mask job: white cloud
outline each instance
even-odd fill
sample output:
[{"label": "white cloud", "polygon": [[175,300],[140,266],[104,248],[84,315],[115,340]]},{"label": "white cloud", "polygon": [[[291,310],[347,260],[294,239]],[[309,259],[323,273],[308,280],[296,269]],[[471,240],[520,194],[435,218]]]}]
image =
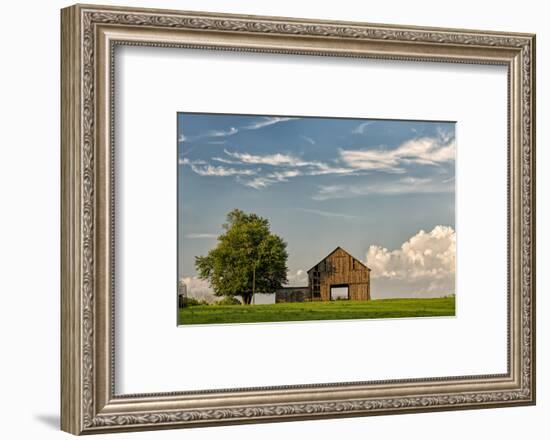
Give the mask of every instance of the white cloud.
[{"label": "white cloud", "polygon": [[213,303],[219,300],[221,298],[214,295],[214,292],[210,285],[208,281],[199,278],[195,276],[193,277],[184,277],[180,278],[180,282],[182,282],[185,284],[187,291],[187,296],[199,300],[205,300],[210,303]]},{"label": "white cloud", "polygon": [[325,211],[321,210],[304,208],[296,208],[296,210],[316,215],[323,217],[332,218],[346,219],[350,220],[355,219],[361,218],[360,217],[352,215],[336,212]]},{"label": "white cloud", "polygon": [[[298,176],[346,175],[355,175],[378,171],[395,174],[404,174],[408,164],[437,165],[453,161],[455,152],[454,139],[451,134],[441,131],[437,138],[418,138],[405,142],[395,149],[339,150],[339,157],[327,162],[306,160],[299,156],[289,153],[255,154],[224,149],[225,156],[214,156],[212,161],[236,167],[213,166],[207,163],[185,159],[180,160],[180,164],[189,165],[194,172],[202,176],[233,176],[237,177],[254,176],[254,179],[237,179],[242,185],[257,189],[262,189]],[[341,184],[322,187],[312,199],[323,200],[335,198],[345,198],[379,194],[441,193],[452,191],[451,185],[447,185],[450,181],[437,181],[433,178],[423,178],[408,177],[396,179],[385,183],[364,183],[360,185]],[[267,118],[260,123],[270,125],[290,118]],[[274,172],[270,167],[278,169]],[[250,168],[258,165],[257,169]],[[445,171],[444,167],[438,170]]]},{"label": "white cloud", "polygon": [[210,144],[223,144],[227,141],[224,139],[216,139],[219,138],[223,138],[237,134],[240,131],[235,127],[231,127],[226,130],[211,130],[204,132],[198,134],[193,136],[184,136],[182,141],[180,135],[180,142],[187,141],[195,141],[200,139],[211,138],[215,138],[210,140],[206,140],[204,141]]},{"label": "white cloud", "polygon": [[[179,159],[179,164],[190,166],[193,171],[202,176],[234,176],[238,178],[248,176],[258,176],[250,180],[238,179],[239,182],[247,186],[257,189],[265,188],[276,183],[285,182],[292,178],[300,176],[309,176],[325,174],[338,174],[351,172],[355,170],[341,168],[319,162],[307,162],[293,155],[278,153],[267,155],[256,155],[223,150],[229,158],[216,156],[211,160],[228,165],[237,165],[239,168],[233,167],[217,166],[211,165],[204,161],[198,160],[193,161],[186,158]],[[273,166],[276,170],[260,175],[261,168],[255,169],[249,167],[254,165]]]},{"label": "white cloud", "polygon": [[438,135],[442,140],[445,144],[449,142],[453,139],[454,135],[454,130],[450,129],[443,129],[442,127],[438,127],[437,130]]},{"label": "white cloud", "polygon": [[300,286],[307,286],[308,284],[308,276],[306,271],[301,269],[294,271],[288,271],[287,274],[288,286],[295,286],[293,287]]},{"label": "white cloud", "polygon": [[305,136],[301,136],[301,138],[307,142],[312,145],[315,145],[316,143],[317,142],[313,139],[309,137]]},{"label": "white cloud", "polygon": [[270,173],[264,176],[258,177],[248,181],[243,181],[244,185],[251,187],[255,189],[261,189],[269,186],[275,183],[288,181],[288,179],[301,175],[300,171],[294,170],[285,171],[277,172]]},{"label": "white cloud", "polygon": [[297,118],[285,117],[264,117],[264,118],[247,126],[242,127],[243,129],[250,130],[257,130],[257,129],[283,122],[295,119]]},{"label": "white cloud", "polygon": [[214,176],[218,177],[239,176],[251,176],[257,174],[257,170],[245,169],[241,169],[231,168],[220,166],[214,166],[210,165],[198,166],[194,164],[189,165],[193,171],[197,174],[201,176]]},{"label": "white cloud", "polygon": [[397,180],[382,182],[359,184],[353,184],[331,185],[320,187],[318,193],[312,197],[315,200],[323,200],[347,198],[364,197],[374,195],[391,195],[410,194],[433,193],[444,193],[453,191],[453,182],[448,179],[444,181],[440,181],[430,178],[403,177]]},{"label": "white cloud", "polygon": [[366,264],[371,270],[371,288],[373,297],[410,297],[414,296],[435,297],[455,294],[456,235],[454,229],[449,226],[436,226],[430,232],[420,231],[402,244],[399,249],[392,250],[376,245],[370,246],[366,255]]},{"label": "white cloud", "polygon": [[284,182],[293,177],[302,176],[312,176],[332,174],[349,174],[358,171],[351,168],[346,168],[316,161],[307,161],[297,156],[289,154],[279,153],[263,155],[256,155],[248,153],[232,152],[224,149],[225,154],[229,156],[231,159],[216,157],[212,159],[219,162],[230,164],[249,165],[262,165],[283,168],[287,170],[274,172],[256,178],[250,181],[241,181],[244,185],[258,189],[267,187],[278,182]]},{"label": "white cloud", "polygon": [[241,164],[241,162],[228,159],[220,157],[213,157],[212,160],[214,161],[223,163],[228,164]]},{"label": "white cloud", "polygon": [[185,157],[183,158],[179,158],[178,160],[178,164],[181,165],[206,165],[207,163],[206,161],[202,160],[195,160],[191,161],[189,158]]},{"label": "white cloud", "polygon": [[403,173],[404,169],[399,166],[400,162],[400,157],[394,153],[397,150],[376,150],[372,149],[366,150],[344,150],[340,149],[339,153],[342,160],[345,164],[354,169],[371,170]]},{"label": "white cloud", "polygon": [[258,170],[248,169],[242,169],[220,166],[213,166],[202,160],[191,160],[187,158],[180,158],[178,161],[179,165],[184,165],[188,166],[197,174],[201,176],[213,176],[217,177],[240,176],[252,176],[257,174]]},{"label": "white cloud", "polygon": [[367,127],[375,122],[376,121],[367,121],[360,124],[355,128],[352,131],[353,134],[365,134],[366,130],[366,126]]},{"label": "white cloud", "polygon": [[204,239],[217,238],[218,235],[217,234],[207,233],[191,233],[185,235],[185,238],[194,239]]},{"label": "white cloud", "polygon": [[431,165],[436,165],[455,160],[455,146],[454,139],[447,135],[442,134],[438,138],[426,137],[409,140],[405,142],[395,149],[383,149],[385,148],[362,150],[349,150],[339,149],[341,160],[348,166],[356,169],[373,170],[397,173],[404,172],[404,166],[408,164]]},{"label": "white cloud", "polygon": [[234,127],[231,127],[227,130],[211,130],[199,136],[202,137],[222,137],[231,136],[237,133],[238,133],[238,129]]},{"label": "white cloud", "polygon": [[[179,142],[188,141],[193,141],[206,138],[223,138],[237,134],[241,130],[254,130],[282,122],[288,121],[297,118],[285,117],[265,117],[260,120],[249,125],[238,128],[234,127],[224,130],[212,130],[197,134],[191,137],[180,136]],[[219,139],[206,141],[210,144],[222,144],[226,143],[226,139]]]},{"label": "white cloud", "polygon": [[182,143],[183,142],[187,140],[187,139],[183,133],[181,134],[180,135],[178,139],[178,142]]},{"label": "white cloud", "polygon": [[[279,167],[311,168],[312,169],[305,174],[312,175],[338,173],[343,173],[354,172],[354,170],[349,168],[335,167],[326,163],[315,161],[308,161],[304,160],[300,157],[290,154],[279,153],[263,155],[257,155],[246,153],[233,152],[226,150],[223,151],[233,159],[233,163],[264,165]],[[220,157],[214,160],[223,161]]]},{"label": "white cloud", "polygon": [[357,170],[350,168],[342,167],[320,162],[312,162],[312,169],[308,170],[306,174],[312,176],[334,174],[340,174],[344,175],[348,174],[357,173]]},{"label": "white cloud", "polygon": [[248,153],[231,152],[227,150],[223,150],[227,155],[243,163],[250,164],[256,164],[276,166],[297,166],[297,167],[310,165],[312,162],[306,162],[296,156],[288,154],[279,153],[264,155],[255,155]]}]

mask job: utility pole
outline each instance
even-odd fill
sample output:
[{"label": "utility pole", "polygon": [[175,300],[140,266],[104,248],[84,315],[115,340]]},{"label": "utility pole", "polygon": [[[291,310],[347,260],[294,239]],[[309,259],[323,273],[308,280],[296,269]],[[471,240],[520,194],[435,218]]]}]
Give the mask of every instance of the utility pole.
[{"label": "utility pole", "polygon": [[255,304],[255,297],[254,299],[255,291],[255,277],[256,267],[256,263],[254,263],[253,268],[252,288],[252,298],[251,300],[252,304]]}]

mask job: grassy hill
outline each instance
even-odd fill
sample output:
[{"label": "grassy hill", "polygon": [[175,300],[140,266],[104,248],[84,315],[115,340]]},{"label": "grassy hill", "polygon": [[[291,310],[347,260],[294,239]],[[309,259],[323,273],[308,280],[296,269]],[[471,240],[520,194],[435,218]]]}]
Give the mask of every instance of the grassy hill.
[{"label": "grassy hill", "polygon": [[264,305],[211,305],[193,306],[179,309],[178,324],[211,324],[296,321],[325,320],[358,319],[419,317],[440,316],[455,316],[455,297],[449,297],[439,298],[383,299],[367,301],[341,301],[319,302],[283,303]]}]

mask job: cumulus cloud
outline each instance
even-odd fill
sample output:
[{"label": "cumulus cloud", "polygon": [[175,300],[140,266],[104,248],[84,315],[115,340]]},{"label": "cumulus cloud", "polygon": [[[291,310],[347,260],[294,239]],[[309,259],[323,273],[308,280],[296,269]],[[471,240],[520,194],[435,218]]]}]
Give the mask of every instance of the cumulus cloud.
[{"label": "cumulus cloud", "polygon": [[204,300],[210,303],[217,302],[220,298],[214,295],[213,289],[211,287],[208,281],[199,278],[195,276],[191,277],[184,277],[180,278],[180,283],[184,284],[187,291],[187,296],[199,300]]},{"label": "cumulus cloud", "polygon": [[307,286],[308,284],[308,276],[306,271],[302,269],[299,269],[295,271],[288,271],[287,275],[288,285],[289,286],[294,286],[292,287],[299,286]]},{"label": "cumulus cloud", "polygon": [[390,250],[378,245],[371,245],[366,255],[366,264],[371,270],[371,288],[373,297],[438,297],[455,293],[456,236],[454,229],[449,226],[436,226],[430,232],[420,231],[401,245],[400,249]]}]

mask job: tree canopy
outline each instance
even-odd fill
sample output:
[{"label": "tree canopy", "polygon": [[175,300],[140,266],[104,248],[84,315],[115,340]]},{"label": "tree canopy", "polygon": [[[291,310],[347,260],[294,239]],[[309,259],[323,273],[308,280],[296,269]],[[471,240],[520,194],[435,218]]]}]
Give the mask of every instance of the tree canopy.
[{"label": "tree canopy", "polygon": [[236,208],[227,215],[227,222],[223,225],[224,233],[218,237],[218,242],[216,247],[209,251],[207,255],[195,257],[195,263],[200,279],[208,280],[216,296],[242,296],[244,303],[249,305],[254,293],[259,292],[266,293],[273,292],[287,282],[287,258],[286,243],[278,236],[271,233],[269,221],[253,213],[248,214]]}]

